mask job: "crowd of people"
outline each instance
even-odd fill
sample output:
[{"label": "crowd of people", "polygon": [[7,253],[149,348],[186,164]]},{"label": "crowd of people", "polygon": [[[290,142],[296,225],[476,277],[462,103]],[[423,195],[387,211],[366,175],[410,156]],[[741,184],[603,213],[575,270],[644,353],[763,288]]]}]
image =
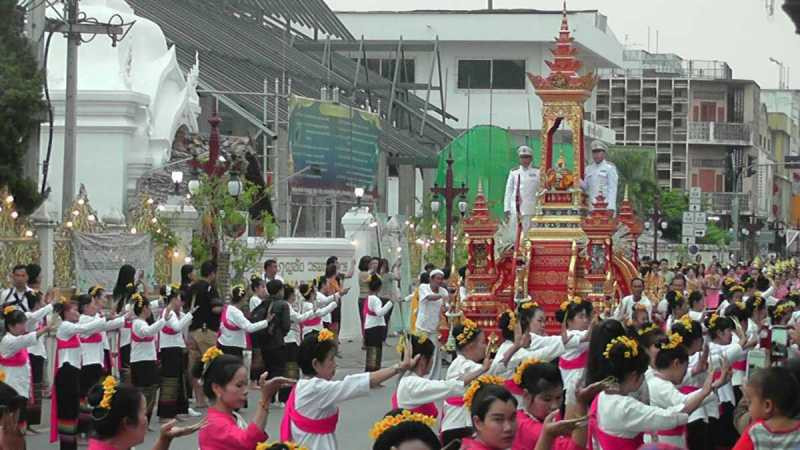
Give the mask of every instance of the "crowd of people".
[{"label": "crowd of people", "polygon": [[[446,284],[447,273],[429,265],[420,276],[413,294],[405,298],[398,294],[398,264],[366,256],[347,274],[334,256],[317,280],[292,285],[282,280],[275,260],[266,260],[263,271],[224,295],[216,291],[216,264],[204,261],[196,276],[192,265],[182,267],[180,284],[150,288],[133,266],[123,265],[111,290],[99,285],[65,299],[56,290],[40,291],[38,265],[13,267],[13,286],[1,292],[4,332],[0,345],[0,448],[25,448],[25,437],[43,423],[50,423],[50,438],[64,449],[74,449],[86,438],[90,450],[127,449],[142,443],[154,411],[162,424],[155,448],[166,449],[174,438],[196,433],[199,449],[336,449],[339,412],[348,408],[347,400],[365,397],[394,377],[400,377],[386,407],[388,413],[369,430],[374,449],[422,450],[457,449],[636,449],[641,448],[738,449],[797,448],[800,444],[800,329],[800,271],[793,260],[723,266],[717,262],[671,267],[664,261],[642,263],[642,277],[631,280],[631,295],[601,307],[579,297],[566,298],[552,318],[562,325],[559,335],[545,334],[546,312],[532,298],[508,308],[497,319],[500,341],[488,343],[488,331],[461,316],[448,333],[453,349],[440,340],[443,313],[453,313],[454,298],[465,293]],[[345,279],[356,276],[365,372],[336,378]],[[404,299],[411,302],[410,324],[398,338],[399,363],[383,368],[383,354],[392,312]],[[265,430],[271,411],[281,411],[279,436],[270,439]],[[261,397],[248,422],[240,413],[254,387]],[[49,420],[41,420],[45,377],[51,380]],[[49,356],[42,336],[55,335],[55,347]],[[176,426],[176,422],[197,416],[194,425]],[[46,377],[47,358],[54,358],[52,375]]]}]

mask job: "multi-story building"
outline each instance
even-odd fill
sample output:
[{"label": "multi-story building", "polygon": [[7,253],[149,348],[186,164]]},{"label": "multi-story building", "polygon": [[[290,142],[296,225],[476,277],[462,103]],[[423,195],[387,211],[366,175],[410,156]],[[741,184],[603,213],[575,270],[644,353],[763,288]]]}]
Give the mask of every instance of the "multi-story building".
[{"label": "multi-story building", "polygon": [[[460,120],[447,120],[448,125],[463,130],[471,126],[491,124],[518,133],[530,135],[530,131],[541,129],[541,103],[528,80],[527,73],[546,74],[549,70],[544,61],[552,59],[553,39],[561,24],[562,11],[485,9],[481,10],[438,10],[414,11],[336,12],[337,16],[355,36],[364,36],[366,49],[372,43],[392,43],[395,48],[402,37],[402,66],[399,81],[409,83],[427,83],[432,74],[437,86],[441,75],[442,93],[435,92],[430,98],[431,104],[439,107],[443,98],[448,111]],[[585,71],[595,71],[599,68],[621,67],[623,47],[608,25],[606,17],[596,10],[568,11],[569,25]],[[386,77],[394,73],[395,49],[382,52],[372,51],[366,55],[368,66]],[[413,50],[415,43],[438,40],[437,52],[421,52]],[[417,95],[425,97],[425,92],[417,91]]]},{"label": "multi-story building", "polygon": [[[700,187],[704,193],[708,212],[721,215],[730,215],[733,197],[740,197],[740,214],[767,218],[771,204],[756,200],[766,197],[771,170],[766,164],[772,160],[769,134],[766,129],[766,116],[761,106],[759,85],[753,81],[733,79],[731,67],[720,61],[690,61],[673,54],[654,54],[641,50],[625,50],[623,68],[602,70],[594,96],[592,120],[615,131],[617,144],[653,147],[656,151],[656,180],[662,188],[685,189]],[[739,168],[751,166],[756,174],[748,177],[746,169],[737,178],[734,164]]]}]

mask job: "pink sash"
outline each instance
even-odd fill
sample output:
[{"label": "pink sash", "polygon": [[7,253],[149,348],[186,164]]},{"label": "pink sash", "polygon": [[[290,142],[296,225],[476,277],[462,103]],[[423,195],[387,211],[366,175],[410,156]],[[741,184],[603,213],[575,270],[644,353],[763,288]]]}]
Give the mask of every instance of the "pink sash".
[{"label": "pink sash", "polygon": [[742,371],[746,371],[747,367],[747,365],[746,360],[742,360],[731,363],[731,368],[734,370]]},{"label": "pink sash", "polygon": [[23,348],[13,355],[9,357],[4,357],[0,356],[0,365],[10,367],[20,367],[24,366],[28,363],[29,359],[29,354],[27,348]]},{"label": "pink sash", "polygon": [[131,340],[134,342],[151,342],[155,340],[155,336],[143,337],[136,335],[131,329]]},{"label": "pink sash", "polygon": [[445,403],[451,406],[458,407],[463,407],[465,404],[463,397],[459,397],[455,396],[457,397],[450,397],[446,399],[445,398]]},{"label": "pink sash", "polygon": [[302,322],[301,321],[301,326],[305,327],[316,326],[321,324],[323,320],[319,317],[311,319],[309,319]]},{"label": "pink sash", "polygon": [[720,293],[718,289],[707,289],[707,292],[705,300],[706,304],[706,308],[710,308],[715,309],[718,307],[719,303]]},{"label": "pink sash", "polygon": [[602,449],[627,450],[637,450],[643,443],[643,434],[641,433],[634,438],[624,438],[611,435],[603,431],[599,426],[597,419],[597,406],[600,396],[598,395],[592,403],[589,413],[587,442],[586,445],[588,450],[593,450],[593,438],[596,438],[599,444]]},{"label": "pink sash", "polygon": [[338,409],[334,415],[321,419],[312,419],[304,416],[295,409],[295,402],[296,386],[291,389],[290,395],[286,403],[285,411],[281,422],[280,431],[280,437],[281,441],[293,441],[291,426],[293,424],[305,433],[321,435],[330,434],[335,432],[339,417]]},{"label": "pink sash", "polygon": [[[169,335],[175,335],[179,334],[179,332],[168,326],[164,326],[161,331]],[[165,315],[166,317],[165,311],[163,312],[162,313],[162,318],[166,319]]]},{"label": "pink sash", "polygon": [[[437,418],[439,413],[438,409],[433,402],[425,404],[412,408],[404,408],[413,412],[422,414],[427,415],[434,418]],[[399,404],[397,398],[397,394],[396,392],[391,396],[391,401],[392,409],[399,409]]]},{"label": "pink sash", "polygon": [[[228,306],[230,305],[225,305],[221,314],[221,324],[229,330],[233,331],[237,331],[241,330],[241,328],[233,324],[228,320],[227,316]],[[246,343],[247,348],[250,348],[252,346],[251,341],[251,337],[249,333],[245,333]],[[217,331],[217,338],[218,342],[221,335],[221,329]]]},{"label": "pink sash", "polygon": [[511,378],[505,380],[504,385],[511,393],[517,396],[522,396],[523,394],[523,389]]},{"label": "pink sash", "polygon": [[682,393],[687,395],[700,389],[700,387],[694,386],[684,385],[686,386],[682,386],[678,387],[678,391]]},{"label": "pink sash", "polygon": [[86,338],[82,338],[81,341],[83,343],[98,343],[102,342],[102,334],[100,333],[95,333]]},{"label": "pink sash", "polygon": [[54,443],[58,438],[58,427],[57,404],[57,389],[55,389],[55,382],[59,369],[60,364],[59,355],[59,350],[63,349],[78,348],[80,347],[80,340],[77,334],[67,340],[56,339],[57,343],[56,348],[55,361],[53,377],[53,388],[51,394],[50,428],[50,443]]},{"label": "pink sash", "polygon": [[365,299],[362,313],[364,317],[368,316],[372,316],[374,317],[378,315],[373,312],[373,311],[369,309],[369,296]]},{"label": "pink sash", "polygon": [[559,358],[559,368],[566,370],[573,370],[582,369],[586,367],[588,360],[588,353],[589,355],[588,349],[582,353],[575,358],[569,359],[563,357]]}]

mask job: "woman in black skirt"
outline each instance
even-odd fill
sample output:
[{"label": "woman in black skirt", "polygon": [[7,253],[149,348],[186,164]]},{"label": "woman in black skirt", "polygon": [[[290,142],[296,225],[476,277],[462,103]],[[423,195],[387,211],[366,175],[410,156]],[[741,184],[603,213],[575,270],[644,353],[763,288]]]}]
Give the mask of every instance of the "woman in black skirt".
[{"label": "woman in black skirt", "polygon": [[160,392],[158,400],[158,416],[162,422],[175,418],[177,414],[188,414],[188,399],[185,384],[186,374],[183,354],[186,347],[183,334],[190,324],[193,318],[192,311],[183,314],[183,301],[180,286],[176,285],[162,287],[161,292],[166,307],[162,314],[162,318],[166,321],[166,325],[161,329],[159,337],[161,369],[161,375]]},{"label": "woman in black skirt", "polygon": [[[134,267],[126,264],[120,267],[117,280],[112,292],[113,306],[113,310],[118,314],[122,314],[127,305],[129,305],[131,297],[136,291],[135,277],[136,271]],[[113,363],[118,364],[119,368],[120,377],[123,382],[130,382],[130,376],[131,328],[132,324],[130,321],[126,321],[122,329],[120,329],[116,349],[117,357]]]},{"label": "woman in black skirt", "polygon": [[[44,372],[46,364],[47,352],[44,346],[43,338],[39,338],[36,345],[29,348],[29,355],[31,368],[32,384],[32,398],[28,404],[26,417],[29,431],[33,425],[41,425],[42,391],[43,393]],[[31,320],[32,315],[27,322],[27,331],[37,331],[48,326],[47,317],[52,311],[52,307],[45,304],[49,302],[49,297],[45,303],[45,296],[39,291],[29,291],[25,293],[28,303],[29,311],[45,315],[40,320]],[[45,307],[46,311],[42,311]]]},{"label": "woman in black skirt", "polygon": [[365,329],[364,330],[366,353],[365,371],[370,372],[380,370],[382,362],[382,350],[384,341],[386,326],[385,316],[392,309],[393,303],[391,302],[384,305],[378,296],[382,285],[382,282],[379,276],[373,274],[368,282],[369,293],[364,304]]},{"label": "woman in black skirt", "polygon": [[247,347],[248,334],[256,332],[266,328],[269,324],[267,319],[256,322],[250,322],[244,315],[241,309],[244,304],[246,297],[246,292],[243,286],[235,286],[232,290],[231,300],[230,304],[223,306],[220,321],[220,333],[218,339],[218,347],[223,353],[228,354],[242,358],[244,349]]},{"label": "woman in black skirt", "polygon": [[[165,318],[160,318],[149,326],[146,320],[152,316],[150,303],[136,292],[131,298],[133,305],[133,311],[136,318],[132,323],[131,334],[131,379],[133,385],[143,390],[147,403],[147,417],[149,422],[151,416],[158,388],[160,384],[160,378],[157,361],[155,337],[166,324]],[[173,306],[166,306],[163,312],[168,316],[173,310]]]}]

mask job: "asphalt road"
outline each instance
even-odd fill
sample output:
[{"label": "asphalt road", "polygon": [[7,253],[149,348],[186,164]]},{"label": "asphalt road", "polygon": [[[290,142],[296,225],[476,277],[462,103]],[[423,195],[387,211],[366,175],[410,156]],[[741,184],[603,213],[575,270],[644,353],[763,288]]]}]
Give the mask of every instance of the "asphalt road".
[{"label": "asphalt road", "polygon": [[[340,417],[337,432],[338,447],[343,450],[367,449],[371,448],[372,442],[368,434],[372,425],[390,409],[390,398],[395,386],[396,380],[391,380],[382,388],[372,390],[371,396],[343,403],[340,407]],[[345,342],[342,346],[342,358],[338,360],[337,378],[354,373],[362,372],[364,368],[364,354],[358,342]],[[44,399],[43,410],[44,424],[39,427],[43,433],[36,435],[28,435],[27,444],[29,449],[44,449],[58,444],[49,444],[49,399]],[[278,431],[283,409],[273,406],[270,410],[267,431],[271,440],[277,440],[279,436]],[[198,444],[196,435],[175,439],[170,448],[174,450],[198,449]],[[384,347],[384,367],[393,364],[398,360],[394,347],[397,338],[389,338],[390,346]],[[251,391],[249,395],[249,408],[243,410],[242,414],[247,420],[252,414],[253,408],[258,406],[259,395],[258,391]],[[157,436],[157,432],[148,432],[145,442],[137,447],[138,450],[146,450],[151,448]],[[158,429],[159,424],[156,416],[151,428]],[[194,423],[193,419],[185,423]]]}]

